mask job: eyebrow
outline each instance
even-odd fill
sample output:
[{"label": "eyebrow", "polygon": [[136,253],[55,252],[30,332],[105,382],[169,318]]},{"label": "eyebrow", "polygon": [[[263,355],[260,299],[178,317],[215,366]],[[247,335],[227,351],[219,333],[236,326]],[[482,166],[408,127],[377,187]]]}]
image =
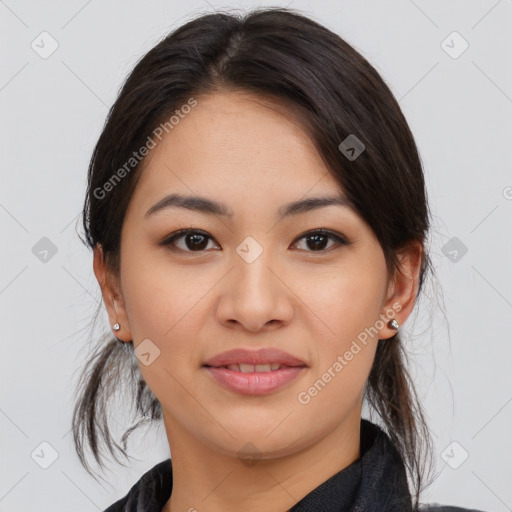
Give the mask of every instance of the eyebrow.
[{"label": "eyebrow", "polygon": [[[186,196],[179,194],[171,194],[166,196],[151,207],[145,212],[145,218],[149,217],[165,209],[172,208],[184,208],[206,214],[223,216],[231,219],[235,214],[224,204],[201,196]],[[289,203],[279,208],[277,213],[280,219],[291,216],[301,214],[324,207],[334,205],[353,208],[352,204],[346,196],[341,194],[337,196],[332,196],[316,197],[299,200]]]}]

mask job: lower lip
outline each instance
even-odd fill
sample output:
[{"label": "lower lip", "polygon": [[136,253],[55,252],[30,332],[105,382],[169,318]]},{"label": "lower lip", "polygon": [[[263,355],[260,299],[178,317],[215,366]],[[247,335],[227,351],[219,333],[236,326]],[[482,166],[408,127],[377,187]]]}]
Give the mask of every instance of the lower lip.
[{"label": "lower lip", "polygon": [[260,395],[270,393],[288,384],[298,377],[298,376],[305,367],[290,367],[267,372],[257,372],[245,373],[224,368],[210,367],[204,367],[216,381],[229,389],[247,395]]}]

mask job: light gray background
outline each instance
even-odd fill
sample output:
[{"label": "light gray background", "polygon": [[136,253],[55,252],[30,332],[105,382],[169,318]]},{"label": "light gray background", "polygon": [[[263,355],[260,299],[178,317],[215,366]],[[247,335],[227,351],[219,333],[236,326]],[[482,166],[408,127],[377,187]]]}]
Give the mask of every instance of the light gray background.
[{"label": "light gray background", "polygon": [[[511,168],[512,114],[512,0],[434,1],[423,0],[286,2],[269,4],[162,1],[32,1],[0,0],[0,128],[1,180],[0,323],[1,329],[0,386],[0,511],[100,511],[125,494],[143,472],[170,455],[163,426],[135,433],[129,446],[138,460],[127,470],[112,463],[106,478],[113,486],[101,486],[84,472],[73,451],[70,424],[76,378],[87,354],[89,325],[100,294],[92,269],[92,256],[79,240],[74,230],[82,206],[87,164],[107,113],[124,79],[138,59],[171,30],[198,13],[226,7],[247,9],[256,5],[287,5],[302,10],[344,37],[376,67],[396,95],[414,133],[423,160],[434,221],[431,249],[440,284],[428,290],[418,317],[404,324],[413,363],[412,371],[429,418],[436,447],[437,479],[424,495],[424,500],[501,512],[512,510],[512,392],[511,361],[512,279],[510,268],[512,249],[512,172]],[[462,55],[452,59],[441,43],[455,30],[470,44]],[[45,60],[32,49],[31,43],[42,45],[40,33],[47,30],[58,43],[57,50]],[[45,236],[56,246],[58,252],[43,263],[32,248]],[[443,253],[456,236],[468,249],[457,261]],[[458,54],[463,42],[452,37],[445,42]],[[447,322],[436,301],[441,287]],[[54,449],[58,458],[45,470],[39,464],[49,462]],[[462,464],[463,449],[470,455]],[[101,328],[108,329],[106,313]]]}]

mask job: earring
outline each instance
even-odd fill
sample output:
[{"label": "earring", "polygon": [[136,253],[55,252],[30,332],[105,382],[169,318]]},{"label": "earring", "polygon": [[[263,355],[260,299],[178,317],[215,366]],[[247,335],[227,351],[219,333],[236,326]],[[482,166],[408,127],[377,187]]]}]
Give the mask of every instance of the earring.
[{"label": "earring", "polygon": [[112,327],[114,331],[119,331],[120,329],[120,325],[119,323],[115,323]]},{"label": "earring", "polygon": [[389,328],[393,329],[398,331],[399,329],[399,325],[395,318],[391,320],[387,324]]}]

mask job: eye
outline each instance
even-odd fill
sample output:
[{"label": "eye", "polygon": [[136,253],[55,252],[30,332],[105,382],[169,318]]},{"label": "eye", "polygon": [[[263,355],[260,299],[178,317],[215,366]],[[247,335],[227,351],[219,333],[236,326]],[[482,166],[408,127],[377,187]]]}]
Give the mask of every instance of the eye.
[{"label": "eye", "polygon": [[[195,229],[183,229],[173,233],[159,244],[162,245],[171,245],[184,252],[200,252],[205,250],[208,244],[208,240],[213,240],[206,232]],[[180,247],[177,247],[176,241],[183,240],[184,244]]]},{"label": "eye", "polygon": [[337,242],[337,244],[342,245],[350,245],[351,242],[348,242],[344,237],[339,234],[330,231],[325,229],[320,229],[311,231],[300,236],[297,240],[306,240],[306,247],[312,247],[314,250],[306,252],[325,252],[329,249],[324,248],[329,239],[335,241],[335,246]]}]

